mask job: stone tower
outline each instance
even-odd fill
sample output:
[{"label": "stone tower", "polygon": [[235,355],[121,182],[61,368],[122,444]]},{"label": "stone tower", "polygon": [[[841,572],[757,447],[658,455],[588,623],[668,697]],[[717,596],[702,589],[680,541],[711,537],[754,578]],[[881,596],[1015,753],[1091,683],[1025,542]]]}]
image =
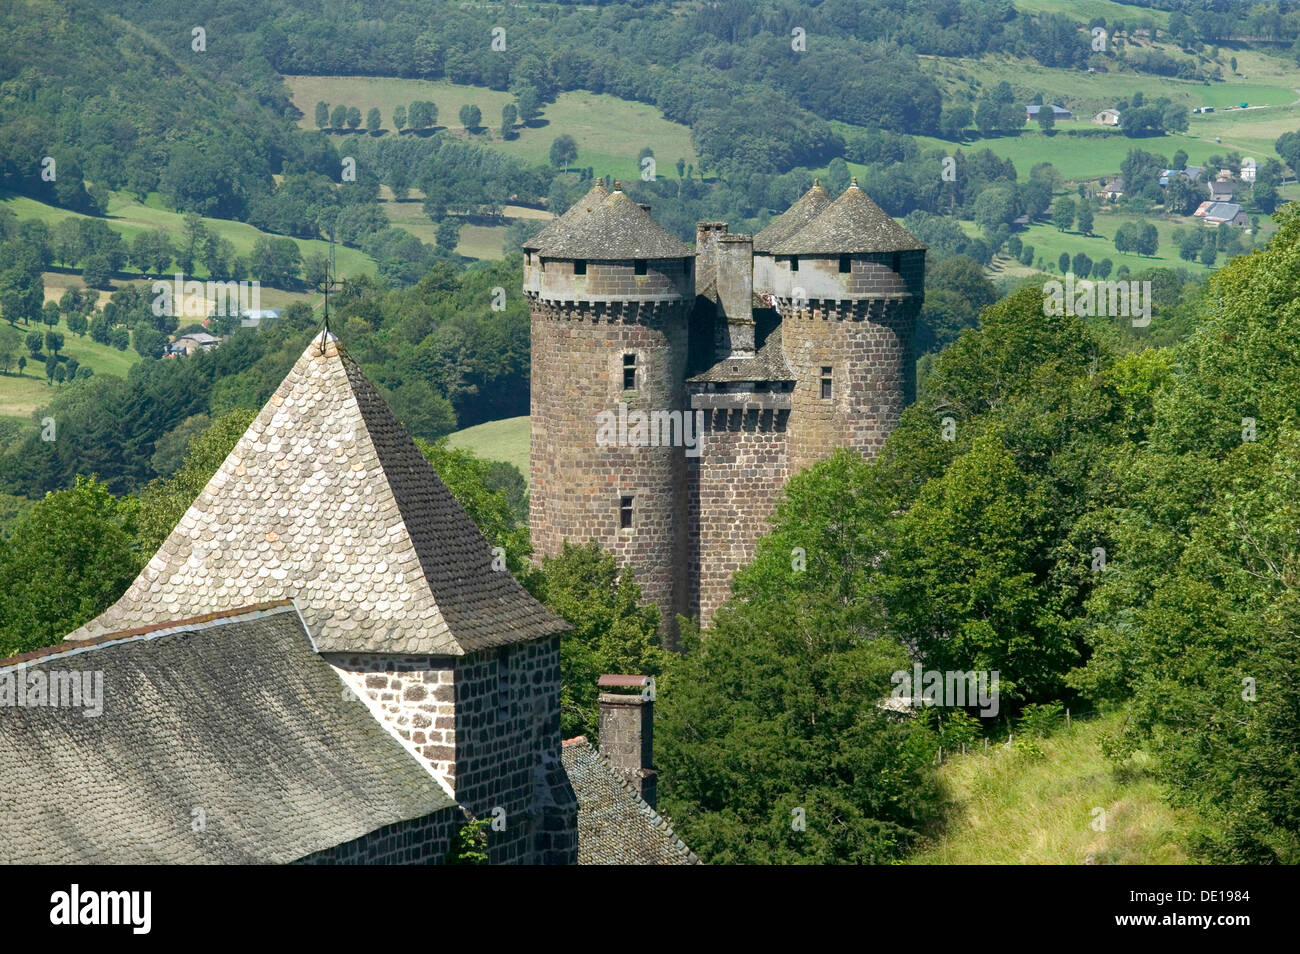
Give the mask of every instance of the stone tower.
[{"label": "stone tower", "polygon": [[[699,223],[694,257],[621,192],[608,195],[598,186],[525,248],[525,290],[532,304],[532,534],[540,553],[557,553],[565,537],[578,543],[594,538],[635,571],[667,622],[678,612],[707,622],[729,593],[732,574],[749,561],[787,478],[845,445],[874,457],[913,395],[912,329],[924,295],[925,246],[873,203],[855,181],[836,199],[818,184],[756,236],[732,234],[724,222]],[[599,413],[621,406],[654,412],[679,411],[702,431],[694,454],[679,446],[599,446],[592,440]]]},{"label": "stone tower", "polygon": [[524,286],[531,308],[532,354],[530,528],[538,555],[557,555],[565,539],[581,544],[593,539],[635,570],[645,598],[660,607],[665,635],[672,639],[676,614],[686,612],[685,459],[682,446],[665,446],[643,428],[626,425],[638,415],[682,415],[689,340],[689,321],[695,299],[694,252],[652,220],[647,209],[630,199],[617,185],[611,194],[598,186],[525,246]]},{"label": "stone tower", "polygon": [[914,397],[914,368],[910,353],[911,332],[923,298],[925,245],[892,220],[859,187],[855,178],[848,189],[802,227],[768,242],[754,257],[756,291],[769,296],[781,316],[783,354],[795,378],[791,415],[790,468],[794,473],[829,455],[836,446],[853,447],[872,457],[898,422],[903,406]]}]

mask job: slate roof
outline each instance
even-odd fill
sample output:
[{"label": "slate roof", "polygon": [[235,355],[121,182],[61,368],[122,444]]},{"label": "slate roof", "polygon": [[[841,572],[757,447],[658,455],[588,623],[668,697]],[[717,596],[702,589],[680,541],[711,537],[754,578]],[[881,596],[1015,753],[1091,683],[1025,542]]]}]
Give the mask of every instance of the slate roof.
[{"label": "slate roof", "polygon": [[773,246],[789,238],[809,223],[831,205],[833,200],[829,193],[821,186],[819,179],[814,179],[814,185],[785,212],[756,234],[752,240],[755,253],[770,252]]},{"label": "slate roof", "polygon": [[[0,863],[115,864],[182,863],[288,863],[389,825],[453,808],[456,802],[350,691],[316,652],[292,604],[252,606],[215,619],[165,623],[149,631],[115,634],[90,643],[62,644],[0,664],[0,677],[22,671],[28,684],[35,672],[102,672],[102,714],[90,718],[78,707],[0,706]],[[202,830],[194,831],[195,809],[202,809]]]},{"label": "slate roof", "polygon": [[521,245],[522,249],[533,251],[556,239],[588,215],[593,209],[611,195],[602,183],[598,183],[578,200],[562,215],[554,219],[535,235]]},{"label": "slate roof", "polygon": [[297,602],[320,651],[458,655],[562,632],[570,627],[531,598],[508,571],[493,571],[491,549],[373,387],[332,334],[312,342],[171,534],[119,601],[68,637],[75,639],[202,613],[224,611],[265,599],[292,598]]},{"label": "slate roof", "polygon": [[775,255],[827,255],[920,250],[928,247],[892,219],[861,190],[855,177],[848,189],[807,225],[782,241],[774,243],[771,250]]},{"label": "slate roof", "polygon": [[648,212],[618,188],[616,182],[616,189],[588,213],[574,220],[572,225],[561,229],[544,244],[539,246],[540,255],[545,258],[614,260],[623,259],[653,259],[693,257],[694,251],[653,220]]},{"label": "slate roof", "polygon": [[794,381],[795,376],[786,363],[781,345],[781,327],[779,323],[769,334],[752,358],[723,358],[705,371],[688,379],[689,383],[703,382],[774,381]]},{"label": "slate roof", "polygon": [[562,761],[578,800],[578,864],[630,864],[641,865],[700,864],[699,859],[676,835],[667,821],[645,802],[630,784],[617,773],[584,736],[564,741],[562,747]]}]

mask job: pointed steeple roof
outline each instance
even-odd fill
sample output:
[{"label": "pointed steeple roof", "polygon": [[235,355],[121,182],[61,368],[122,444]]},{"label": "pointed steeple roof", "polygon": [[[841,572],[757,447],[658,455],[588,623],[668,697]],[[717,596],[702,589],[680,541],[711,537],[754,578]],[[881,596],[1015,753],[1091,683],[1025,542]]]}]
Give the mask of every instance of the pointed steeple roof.
[{"label": "pointed steeple roof", "polygon": [[117,630],[230,609],[267,599],[293,598],[320,652],[456,655],[525,641],[566,630],[569,626],[531,598],[506,569],[494,571],[492,550],[374,388],[332,334],[321,333],[306,350],[153,558],[117,603],[67,638],[82,639]]},{"label": "pointed steeple roof", "polygon": [[861,190],[855,177],[850,186],[820,214],[801,229],[773,246],[771,250],[774,254],[793,255],[827,255],[922,250],[928,247],[897,223]]},{"label": "pointed steeple roof", "polygon": [[796,233],[832,204],[832,197],[821,185],[819,179],[815,179],[813,186],[786,211],[754,236],[754,251],[758,253],[771,251],[774,246]]},{"label": "pointed steeple roof", "polygon": [[543,258],[583,259],[644,259],[693,257],[693,251],[655,221],[646,210],[624,193],[616,182],[616,189],[589,213],[539,247]]},{"label": "pointed steeple roof", "polygon": [[560,216],[554,219],[535,235],[521,245],[522,249],[533,251],[541,248],[549,242],[553,241],[578,222],[587,217],[595,207],[608,198],[610,192],[602,183],[598,183]]}]

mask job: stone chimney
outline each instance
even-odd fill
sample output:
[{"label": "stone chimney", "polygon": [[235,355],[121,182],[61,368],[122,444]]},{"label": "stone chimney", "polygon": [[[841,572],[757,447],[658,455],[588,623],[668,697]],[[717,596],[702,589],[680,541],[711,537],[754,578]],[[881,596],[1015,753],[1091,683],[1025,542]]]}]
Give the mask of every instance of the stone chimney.
[{"label": "stone chimney", "polygon": [[717,279],[716,284],[720,310],[725,321],[716,325],[717,358],[742,358],[753,357],[755,353],[755,339],[752,306],[753,284],[753,237],[748,235],[724,234],[717,237],[716,254]]},{"label": "stone chimney", "polygon": [[622,775],[652,808],[656,803],[657,771],[653,766],[653,713],[654,677],[641,675],[606,675],[599,677],[599,751],[612,767]]},{"label": "stone chimney", "polygon": [[719,236],[727,234],[728,228],[726,222],[698,222],[697,226],[696,245],[696,291],[702,291],[716,275],[717,261],[717,240]]}]

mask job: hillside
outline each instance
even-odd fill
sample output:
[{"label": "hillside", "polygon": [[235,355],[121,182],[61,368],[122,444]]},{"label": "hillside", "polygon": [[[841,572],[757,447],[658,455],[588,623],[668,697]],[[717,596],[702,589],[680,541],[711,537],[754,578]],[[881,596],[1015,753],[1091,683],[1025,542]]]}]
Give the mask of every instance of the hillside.
[{"label": "hillside", "polygon": [[[1113,714],[1085,721],[1079,720],[1036,743],[1042,754],[1030,754],[1001,743],[946,758],[938,773],[945,795],[953,804],[944,832],[907,860],[917,865],[1034,864],[1065,865],[1088,864],[1154,865],[1189,863],[1179,840],[1196,820],[1187,812],[1172,808],[1165,799],[1165,791],[1150,775],[1150,760],[1140,755],[1119,768],[1102,755],[1101,741],[1119,727],[1123,717]],[[1101,818],[1096,809],[1105,811],[1104,830],[1100,830]]]},{"label": "hillside", "polygon": [[470,450],[478,456],[490,460],[504,461],[517,467],[526,481],[530,479],[530,418],[526,415],[486,423],[463,429],[448,436],[448,441],[451,446]]}]

